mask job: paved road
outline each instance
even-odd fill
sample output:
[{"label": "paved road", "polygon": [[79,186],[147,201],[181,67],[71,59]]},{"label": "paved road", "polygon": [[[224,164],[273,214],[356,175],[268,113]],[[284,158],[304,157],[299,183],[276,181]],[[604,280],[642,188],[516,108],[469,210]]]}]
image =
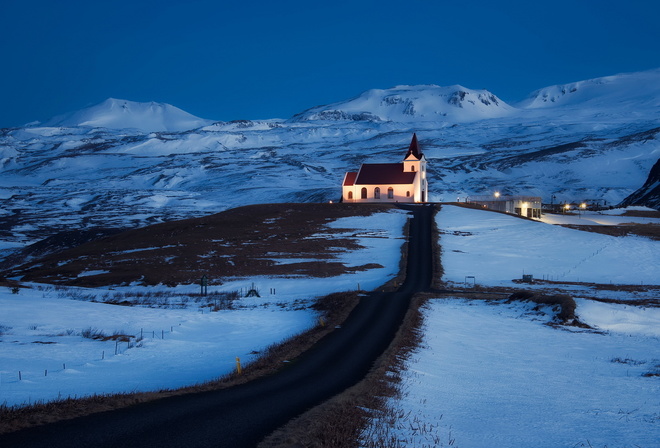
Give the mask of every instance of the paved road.
[{"label": "paved road", "polygon": [[264,437],[296,416],[355,384],[364,377],[375,360],[389,345],[407,310],[413,293],[429,288],[432,274],[431,259],[432,242],[431,235],[432,206],[408,206],[414,215],[411,225],[407,279],[398,291],[390,293],[371,293],[364,297],[341,328],[324,338],[309,351],[289,364],[277,374],[225,390],[166,398],[124,409],[79,418],[0,436],[0,447],[100,447],[248,447],[257,445]]}]

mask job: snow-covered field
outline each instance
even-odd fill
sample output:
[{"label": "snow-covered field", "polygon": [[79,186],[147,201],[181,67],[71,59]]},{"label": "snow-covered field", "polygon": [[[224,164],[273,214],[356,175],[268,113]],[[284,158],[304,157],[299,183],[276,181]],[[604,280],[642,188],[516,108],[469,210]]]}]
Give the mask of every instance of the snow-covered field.
[{"label": "snow-covered field", "polygon": [[[587,232],[520,219],[502,214],[444,205],[437,224],[441,230],[442,259],[446,281],[455,284],[464,284],[467,277],[473,276],[477,285],[504,286],[515,286],[512,279],[521,279],[523,274],[532,275],[536,278],[561,281],[629,284],[660,284],[660,242],[637,236],[617,237]],[[594,214],[582,217],[555,215],[544,215],[544,220],[557,223],[569,223],[581,219],[615,224],[622,220],[628,222],[647,219]]]},{"label": "snow-covered field", "polygon": [[[375,288],[395,276],[398,270],[406,213],[398,210],[369,217],[343,218],[329,224],[334,228],[357,229],[363,249],[344,254],[356,266],[376,261],[385,267],[332,278],[262,278],[227,279],[220,291],[246,291],[254,285],[261,292],[261,298],[242,298],[236,304],[237,309],[212,312],[207,308],[201,309],[191,300],[185,309],[170,309],[119,306],[71,299],[70,295],[104,295],[108,290],[72,288],[66,292],[42,285],[21,289],[19,294],[13,294],[8,287],[0,289],[0,404],[15,405],[83,395],[156,390],[191,385],[215,378],[235,370],[236,356],[244,364],[255,358],[264,348],[301,332],[317,324],[317,316],[310,309],[300,309],[302,304],[310,304],[313,299],[337,291]],[[117,333],[144,337],[136,346],[129,348],[127,342],[92,340],[81,335],[85,330],[101,332],[108,336]],[[175,288],[117,288],[113,292],[142,292],[160,290],[183,294],[200,291],[197,285]]]},{"label": "snow-covered field", "polygon": [[[528,312],[532,308],[519,305],[497,305],[448,299],[432,301],[425,313],[426,321],[424,348],[413,354],[403,375],[403,397],[391,404],[406,415],[391,431],[403,442],[401,446],[453,446],[462,448],[551,447],[657,447],[660,439],[660,377],[643,377],[645,373],[660,373],[660,335],[657,330],[660,325],[660,309],[640,309],[630,315],[646,323],[646,329],[656,328],[654,337],[643,331],[618,332],[612,329],[605,333],[562,331],[543,325],[544,320]],[[589,309],[580,305],[580,319],[593,325],[610,313],[609,306],[592,302]]]},{"label": "snow-covered field", "polygon": [[[384,428],[404,446],[430,447],[447,446],[484,448],[489,447],[657,447],[660,438],[660,308],[602,303],[579,297],[580,288],[575,291],[578,318],[599,331],[554,328],[546,325],[551,316],[533,310],[529,304],[442,299],[431,300],[425,309],[424,343],[407,361],[401,386],[402,397],[389,401],[390,408],[401,417],[388,427],[387,419],[375,419],[372,426]],[[546,274],[573,281],[579,276],[582,281],[660,284],[660,242],[637,237],[616,238],[527,221],[491,212],[444,206],[436,221],[443,232],[441,239],[445,280],[459,286],[473,273],[479,285],[513,286],[512,280],[523,273]],[[640,297],[609,291],[621,300]],[[583,287],[585,295],[598,296],[599,292]]]}]

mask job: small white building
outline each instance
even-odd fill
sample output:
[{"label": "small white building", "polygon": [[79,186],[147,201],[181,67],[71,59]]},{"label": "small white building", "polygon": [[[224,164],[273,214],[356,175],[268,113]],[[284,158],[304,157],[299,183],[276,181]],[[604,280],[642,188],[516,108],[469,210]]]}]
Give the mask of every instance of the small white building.
[{"label": "small white building", "polygon": [[411,143],[402,163],[390,163],[362,164],[358,172],[347,172],[344,177],[342,188],[342,202],[365,202],[375,203],[382,202],[426,202],[428,198],[427,165],[426,158],[420,150],[418,144],[416,134],[413,134]]},{"label": "small white building", "polygon": [[502,212],[515,214],[521,216],[537,219],[541,219],[541,197],[525,196],[502,196],[496,194],[492,196],[470,196],[467,200],[468,203],[476,204],[488,209]]}]

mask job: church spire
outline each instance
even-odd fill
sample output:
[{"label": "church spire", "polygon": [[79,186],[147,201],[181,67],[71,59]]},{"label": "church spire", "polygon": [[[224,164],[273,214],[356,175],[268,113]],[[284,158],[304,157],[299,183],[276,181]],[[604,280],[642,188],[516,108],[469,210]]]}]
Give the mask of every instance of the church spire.
[{"label": "church spire", "polygon": [[410,156],[412,155],[413,156],[417,159],[421,159],[422,155],[422,154],[419,148],[416,133],[414,133],[412,139],[410,146],[407,153],[405,157],[406,159]]}]

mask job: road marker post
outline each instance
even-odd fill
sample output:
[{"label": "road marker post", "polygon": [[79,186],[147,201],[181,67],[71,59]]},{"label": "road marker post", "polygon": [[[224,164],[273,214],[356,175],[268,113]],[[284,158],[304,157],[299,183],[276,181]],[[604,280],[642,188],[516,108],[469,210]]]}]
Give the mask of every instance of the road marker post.
[{"label": "road marker post", "polygon": [[239,376],[240,375],[242,374],[242,370],[240,358],[238,357],[236,357],[236,372]]}]

